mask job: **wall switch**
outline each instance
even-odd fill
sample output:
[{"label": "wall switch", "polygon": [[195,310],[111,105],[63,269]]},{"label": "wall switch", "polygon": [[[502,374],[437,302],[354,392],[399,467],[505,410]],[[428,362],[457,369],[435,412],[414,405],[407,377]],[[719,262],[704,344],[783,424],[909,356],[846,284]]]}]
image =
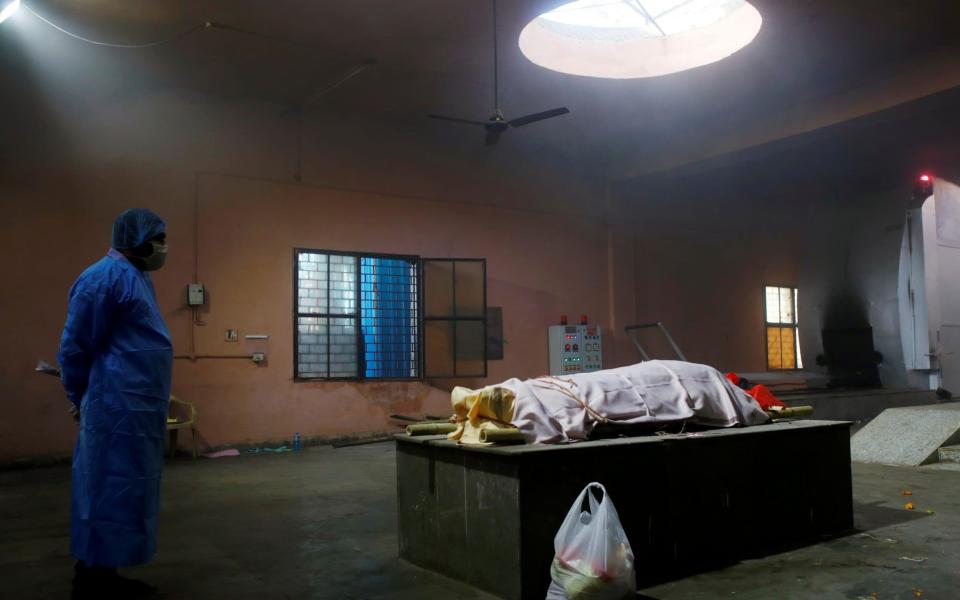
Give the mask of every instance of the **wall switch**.
[{"label": "wall switch", "polygon": [[230,342],[238,342],[238,330],[234,329],[227,329],[225,332],[225,341]]}]

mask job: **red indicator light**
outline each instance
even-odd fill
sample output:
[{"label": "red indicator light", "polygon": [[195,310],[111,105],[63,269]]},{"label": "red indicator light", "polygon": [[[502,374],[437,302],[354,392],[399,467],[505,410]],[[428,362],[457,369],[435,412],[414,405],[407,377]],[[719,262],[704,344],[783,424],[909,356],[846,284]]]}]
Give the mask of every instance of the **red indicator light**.
[{"label": "red indicator light", "polygon": [[919,178],[921,182],[928,183],[932,180],[931,179],[930,175],[926,174],[922,174]]}]

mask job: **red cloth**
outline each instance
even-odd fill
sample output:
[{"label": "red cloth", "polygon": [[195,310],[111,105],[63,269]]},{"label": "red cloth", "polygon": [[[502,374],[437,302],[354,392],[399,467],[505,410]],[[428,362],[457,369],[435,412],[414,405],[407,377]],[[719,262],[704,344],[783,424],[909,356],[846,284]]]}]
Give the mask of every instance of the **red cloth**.
[{"label": "red cloth", "polygon": [[758,384],[751,389],[747,393],[757,400],[763,410],[768,411],[772,406],[785,407],[788,406],[781,401],[764,385]]},{"label": "red cloth", "polygon": [[[778,399],[765,385],[757,384],[747,391],[760,405],[763,410],[768,411],[772,406],[786,407],[787,405]],[[725,375],[734,385],[739,386],[741,379],[737,374],[732,372]]]}]

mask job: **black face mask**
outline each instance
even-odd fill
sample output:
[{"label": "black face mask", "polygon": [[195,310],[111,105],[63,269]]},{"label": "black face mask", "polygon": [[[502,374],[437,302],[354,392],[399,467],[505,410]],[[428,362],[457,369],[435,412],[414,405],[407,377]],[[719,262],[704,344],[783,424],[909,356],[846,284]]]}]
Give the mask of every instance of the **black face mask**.
[{"label": "black face mask", "polygon": [[163,267],[165,263],[168,253],[168,246],[164,243],[153,241],[151,243],[151,254],[143,258],[146,271],[154,271]]},{"label": "black face mask", "polygon": [[165,263],[168,253],[168,246],[164,243],[152,240],[143,243],[132,251],[134,264],[140,269],[144,271],[154,271],[163,267]]}]

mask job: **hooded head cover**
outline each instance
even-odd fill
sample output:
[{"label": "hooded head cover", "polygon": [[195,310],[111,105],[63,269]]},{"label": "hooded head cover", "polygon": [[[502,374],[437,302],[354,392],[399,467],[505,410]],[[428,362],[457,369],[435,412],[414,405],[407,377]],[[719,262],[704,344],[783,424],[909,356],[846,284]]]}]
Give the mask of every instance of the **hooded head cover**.
[{"label": "hooded head cover", "polygon": [[113,225],[112,242],[112,247],[117,250],[133,249],[154,237],[165,232],[165,222],[158,215],[146,209],[136,208],[126,210],[117,217]]}]

